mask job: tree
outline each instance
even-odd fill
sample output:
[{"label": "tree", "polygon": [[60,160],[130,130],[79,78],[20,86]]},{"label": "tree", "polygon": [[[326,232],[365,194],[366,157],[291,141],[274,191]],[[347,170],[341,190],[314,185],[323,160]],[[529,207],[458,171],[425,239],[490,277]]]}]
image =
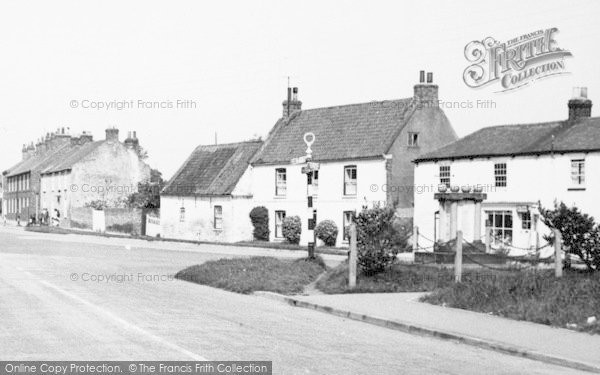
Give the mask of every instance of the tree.
[{"label": "tree", "polygon": [[362,271],[366,275],[373,275],[385,271],[395,260],[398,253],[404,251],[407,247],[407,236],[401,232],[395,215],[395,211],[393,207],[374,207],[376,208],[363,210],[355,219],[357,232],[357,259]]},{"label": "tree", "polygon": [[138,183],[138,191],[129,195],[127,199],[127,205],[132,208],[138,208],[155,210],[160,208],[160,194],[166,182],[162,178],[162,173],[156,169],[152,169],[150,179],[149,181]]},{"label": "tree", "polygon": [[269,241],[269,236],[270,232],[269,227],[269,220],[268,209],[263,206],[257,206],[252,209],[249,215],[253,226],[254,227],[253,234],[255,240],[265,241]]},{"label": "tree", "polygon": [[[593,217],[583,213],[576,207],[567,207],[562,201],[559,205],[556,201],[553,209],[545,209],[540,206],[541,220],[550,228],[557,229],[560,231],[564,247],[567,254],[573,254],[580,258],[590,271],[596,271],[600,270],[600,227],[595,221]],[[554,240],[553,236],[544,236],[549,243],[553,244]],[[566,258],[565,267],[571,267]]]}]

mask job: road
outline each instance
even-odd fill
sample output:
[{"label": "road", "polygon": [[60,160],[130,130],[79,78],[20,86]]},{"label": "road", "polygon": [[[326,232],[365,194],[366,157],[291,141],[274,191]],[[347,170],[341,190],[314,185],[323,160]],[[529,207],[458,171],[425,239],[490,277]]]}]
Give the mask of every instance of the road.
[{"label": "road", "polygon": [[[447,341],[417,336],[290,306],[260,296],[246,296],[172,279],[173,274],[184,267],[227,256],[274,254],[290,257],[301,256],[297,253],[265,251],[259,249],[155,242],[74,235],[40,234],[2,227],[0,234],[0,360],[272,360],[275,374],[553,374],[573,374],[577,371],[501,354]],[[327,262],[334,263],[335,257],[329,257]]]}]

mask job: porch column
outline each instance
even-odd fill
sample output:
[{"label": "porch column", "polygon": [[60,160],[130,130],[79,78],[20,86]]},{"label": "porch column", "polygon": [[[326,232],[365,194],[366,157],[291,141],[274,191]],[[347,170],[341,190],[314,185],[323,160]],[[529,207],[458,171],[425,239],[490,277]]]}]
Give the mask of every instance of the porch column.
[{"label": "porch column", "polygon": [[457,220],[458,202],[456,201],[451,201],[450,208],[451,213],[450,224],[450,239],[452,239],[456,238],[457,234]]},{"label": "porch column", "polygon": [[474,226],[473,237],[473,241],[481,241],[481,202],[476,200],[474,208],[475,209],[474,216]]},{"label": "porch column", "polygon": [[445,201],[440,199],[439,204],[439,238],[442,242],[446,242],[448,240],[446,235],[447,215]]}]

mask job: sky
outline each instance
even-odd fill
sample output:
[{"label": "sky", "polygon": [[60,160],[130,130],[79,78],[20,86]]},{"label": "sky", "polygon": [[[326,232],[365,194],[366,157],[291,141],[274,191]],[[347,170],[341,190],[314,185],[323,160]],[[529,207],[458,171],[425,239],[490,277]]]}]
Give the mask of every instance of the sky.
[{"label": "sky", "polygon": [[[22,146],[59,127],[68,127],[73,134],[91,130],[95,139],[103,139],[106,127],[119,127],[121,140],[133,129],[149,155],[148,163],[169,179],[197,145],[215,143],[215,132],[219,143],[236,142],[266,136],[281,114],[288,83],[298,87],[304,109],[410,97],[421,70],[432,71],[446,114],[460,137],[490,125],[565,120],[572,87],[586,86],[591,100],[600,102],[599,36],[600,1],[400,1],[179,1],[0,1],[0,170],[8,169],[20,160]],[[470,64],[463,55],[467,43],[491,36],[503,42],[533,31],[555,27],[560,31],[554,36],[559,47],[570,51],[573,56],[565,59],[566,74],[550,77],[510,92],[498,92],[498,84],[475,89],[463,82],[463,72]],[[479,100],[494,103],[488,108],[462,108],[461,103],[475,103]],[[103,103],[111,103],[112,107],[96,108]],[[161,102],[161,108],[147,102]]]}]

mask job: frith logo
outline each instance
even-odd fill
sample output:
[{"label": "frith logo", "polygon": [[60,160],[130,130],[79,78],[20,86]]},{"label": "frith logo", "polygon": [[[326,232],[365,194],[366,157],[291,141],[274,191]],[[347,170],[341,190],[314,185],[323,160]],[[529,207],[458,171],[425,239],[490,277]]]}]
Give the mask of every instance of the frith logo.
[{"label": "frith logo", "polygon": [[572,56],[569,51],[559,48],[554,37],[558,31],[557,27],[529,33],[502,43],[491,37],[487,37],[481,41],[473,41],[466,45],[464,53],[467,60],[473,64],[466,68],[463,74],[464,81],[469,87],[478,88],[498,81],[502,88],[499,92],[513,90],[524,86],[536,80],[546,77],[568,73],[565,69],[564,58]]}]

